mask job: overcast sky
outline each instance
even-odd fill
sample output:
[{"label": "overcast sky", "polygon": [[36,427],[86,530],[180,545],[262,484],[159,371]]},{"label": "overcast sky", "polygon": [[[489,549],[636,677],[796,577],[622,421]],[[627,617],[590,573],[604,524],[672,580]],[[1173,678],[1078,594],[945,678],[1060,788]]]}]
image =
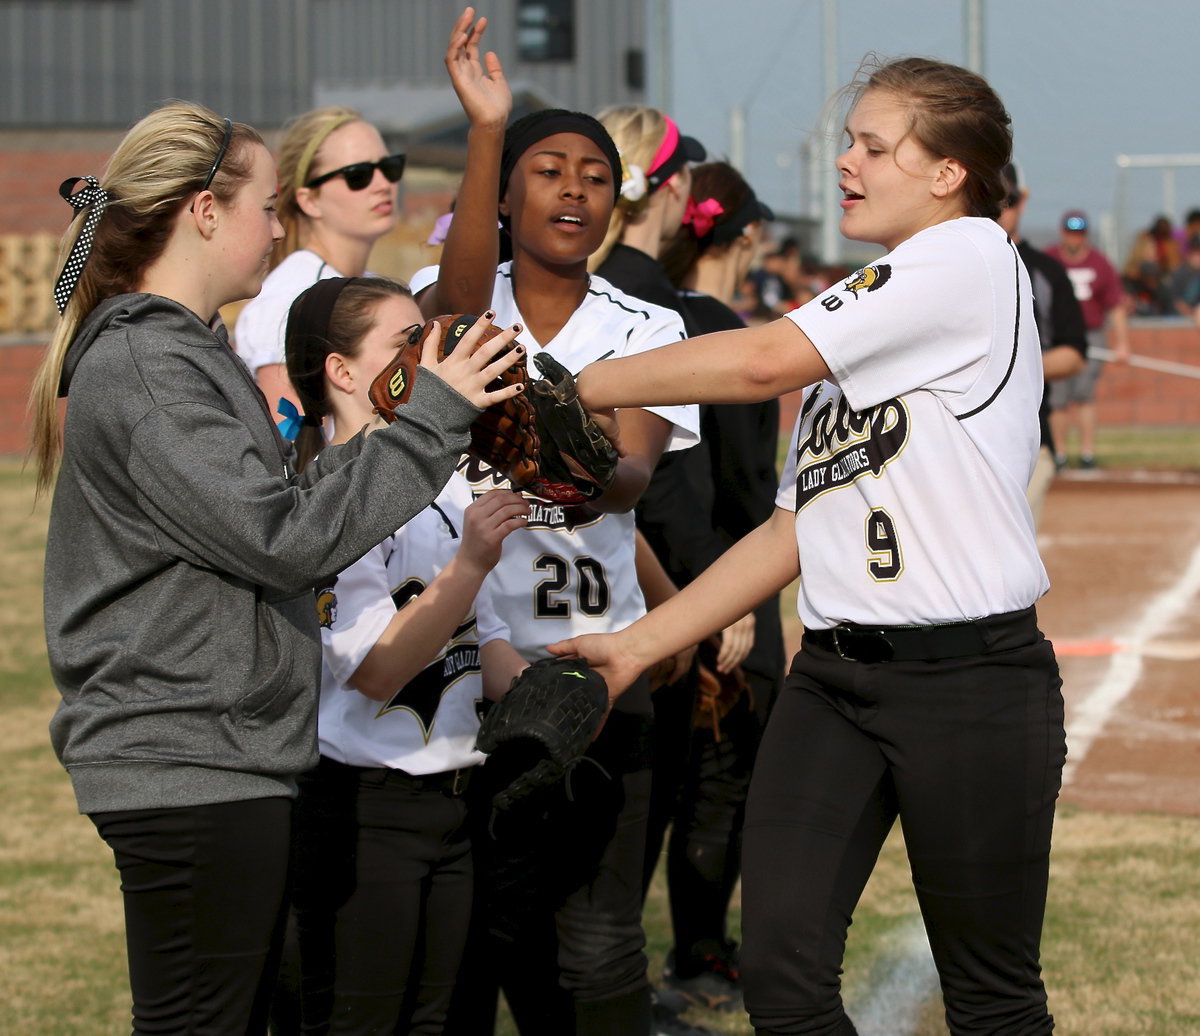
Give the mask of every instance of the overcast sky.
[{"label": "overcast sky", "polygon": [[[1012,114],[1016,154],[1032,192],[1023,230],[1037,244],[1054,237],[1061,213],[1072,206],[1086,209],[1098,223],[1119,218],[1117,154],[1200,154],[1200,0],[984,0],[984,72]],[[730,109],[741,105],[746,111],[746,165],[743,171],[758,193],[783,212],[798,212],[802,201],[800,147],[817,128],[825,99],[822,0],[650,0],[652,8],[670,7],[670,57],[675,87],[666,106],[685,132],[699,138],[716,158],[731,155]],[[966,64],[965,3],[961,0],[838,0],[838,85],[848,82],[867,51],[891,57],[915,54]],[[1128,174],[1122,252],[1133,232],[1166,208],[1162,172],[1135,169]],[[1200,202],[1200,167],[1176,173],[1174,221]]]}]

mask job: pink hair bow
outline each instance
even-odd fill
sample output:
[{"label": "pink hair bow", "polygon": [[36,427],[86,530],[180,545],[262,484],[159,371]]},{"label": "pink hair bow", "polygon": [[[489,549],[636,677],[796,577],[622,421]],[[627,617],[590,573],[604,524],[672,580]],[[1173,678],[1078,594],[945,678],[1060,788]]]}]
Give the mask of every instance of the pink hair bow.
[{"label": "pink hair bow", "polygon": [[720,202],[714,198],[710,198],[698,203],[694,199],[689,198],[683,219],[683,225],[690,225],[696,238],[701,239],[708,235],[713,228],[717,216],[724,214],[725,210]]}]

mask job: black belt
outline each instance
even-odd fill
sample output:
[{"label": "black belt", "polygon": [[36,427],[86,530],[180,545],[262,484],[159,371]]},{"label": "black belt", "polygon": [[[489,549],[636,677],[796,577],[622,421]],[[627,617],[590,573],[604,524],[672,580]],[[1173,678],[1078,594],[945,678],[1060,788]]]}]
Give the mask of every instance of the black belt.
[{"label": "black belt", "polygon": [[935,661],[984,654],[995,639],[990,633],[1010,633],[1027,628],[1033,636],[1037,635],[1035,609],[1029,608],[1022,611],[961,622],[923,626],[870,626],[843,624],[832,628],[805,630],[802,642],[836,654],[845,659],[865,663],[880,663],[892,661]]},{"label": "black belt", "polygon": [[454,796],[459,796],[465,793],[474,767],[423,775],[411,775],[402,770],[392,769],[388,771],[388,780],[416,790],[433,791],[442,791]]},{"label": "black belt", "polygon": [[414,775],[400,769],[383,767],[371,768],[344,764],[323,756],[320,761],[321,767],[326,770],[352,771],[360,780],[364,778],[378,787],[389,782],[418,791],[441,791],[456,797],[465,794],[474,766],[430,774]]}]

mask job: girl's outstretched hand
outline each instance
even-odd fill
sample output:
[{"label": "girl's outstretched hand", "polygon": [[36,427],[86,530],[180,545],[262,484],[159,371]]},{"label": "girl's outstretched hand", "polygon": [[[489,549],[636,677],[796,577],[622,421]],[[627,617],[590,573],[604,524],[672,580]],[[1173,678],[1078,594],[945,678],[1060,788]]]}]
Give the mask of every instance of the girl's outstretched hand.
[{"label": "girl's outstretched hand", "polygon": [[472,126],[503,131],[512,109],[512,95],[499,59],[494,52],[488,51],[480,61],[480,44],[487,26],[487,20],[484,16],[473,22],[476,13],[473,7],[467,7],[457,20],[451,33],[445,58],[445,64],[455,91]]},{"label": "girl's outstretched hand", "polygon": [[479,318],[445,357],[439,361],[439,346],[445,330],[435,320],[433,330],[427,335],[422,347],[420,365],[435,374],[481,410],[515,396],[524,389],[518,384],[509,384],[493,389],[488,388],[513,362],[514,356],[508,354],[511,348],[517,356],[523,354],[524,347],[514,343],[520,328],[517,324],[498,333],[480,344],[485,331],[492,327],[491,321],[495,314],[489,311]]},{"label": "girl's outstretched hand", "polygon": [[563,657],[582,657],[603,676],[608,686],[609,701],[613,702],[644,672],[645,666],[636,661],[626,650],[623,633],[583,635],[548,645],[546,649],[552,655]]}]

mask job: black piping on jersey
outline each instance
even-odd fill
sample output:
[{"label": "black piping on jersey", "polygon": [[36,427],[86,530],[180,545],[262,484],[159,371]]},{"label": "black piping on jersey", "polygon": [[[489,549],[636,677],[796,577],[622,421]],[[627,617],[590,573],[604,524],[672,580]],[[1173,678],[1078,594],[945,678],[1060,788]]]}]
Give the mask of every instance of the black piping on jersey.
[{"label": "black piping on jersey", "polygon": [[446,513],[436,502],[432,502],[429,506],[440,515],[447,529],[449,534],[452,539],[458,539],[459,535],[455,527]]},{"label": "black piping on jersey", "polygon": [[983,403],[974,409],[962,415],[957,415],[957,420],[961,421],[976,415],[994,402],[1009,380],[1014,369],[1017,356],[1021,314],[1020,281],[1020,273],[1021,261],[1015,246],[1009,237],[1008,243],[1013,252],[1015,281],[1015,303],[1016,309],[1014,327],[1013,345],[1010,362],[1003,378],[990,397]]},{"label": "black piping on jersey", "polygon": [[[591,278],[589,278],[588,294],[606,299],[610,303],[631,314],[640,316],[647,321],[651,318],[649,312],[644,309],[636,309],[625,305],[607,292],[591,288]],[[502,271],[500,275],[512,281],[512,269]],[[632,328],[626,332],[626,341],[630,338],[633,332]],[[684,340],[687,334],[680,334],[680,340]],[[609,355],[616,350],[610,350]]]}]

